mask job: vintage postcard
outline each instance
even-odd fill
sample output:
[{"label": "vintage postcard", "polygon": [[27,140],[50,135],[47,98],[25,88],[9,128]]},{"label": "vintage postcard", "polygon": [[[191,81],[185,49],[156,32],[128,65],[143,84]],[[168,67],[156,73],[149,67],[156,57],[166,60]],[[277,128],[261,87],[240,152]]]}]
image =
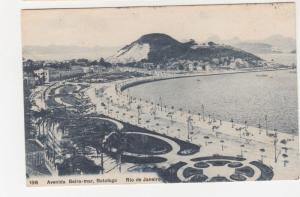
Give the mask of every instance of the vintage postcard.
[{"label": "vintage postcard", "polygon": [[27,186],[38,186],[151,183],[224,182],[249,181],[299,180],[299,164],[296,41],[295,16],[295,3],[274,3],[270,4],[248,4],[111,8],[22,10],[22,35],[25,123],[26,170]]}]

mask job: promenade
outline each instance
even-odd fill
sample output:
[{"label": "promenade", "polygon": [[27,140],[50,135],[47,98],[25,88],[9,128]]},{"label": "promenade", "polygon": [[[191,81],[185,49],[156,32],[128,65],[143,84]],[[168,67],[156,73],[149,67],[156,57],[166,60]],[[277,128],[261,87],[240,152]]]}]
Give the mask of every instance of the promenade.
[{"label": "promenade", "polygon": [[[179,167],[176,171],[176,177],[181,181],[191,181],[192,177],[187,177],[187,174],[197,174],[199,169],[195,169],[195,166],[202,166],[211,165],[205,171],[206,176],[214,178],[217,173],[229,177],[233,172],[233,168],[225,168],[228,161],[227,157],[233,162],[238,158],[245,158],[245,161],[239,161],[239,165],[250,166],[251,172],[247,180],[259,180],[262,175],[262,171],[257,168],[256,163],[251,164],[251,162],[260,162],[274,172],[270,179],[298,179],[300,173],[294,170],[299,167],[298,137],[287,133],[270,130],[266,131],[263,127],[259,128],[246,125],[228,122],[199,114],[195,114],[164,103],[156,103],[152,101],[133,97],[127,89],[145,83],[162,80],[171,80],[177,78],[200,76],[243,73],[250,71],[226,72],[187,73],[183,74],[169,73],[157,73],[153,76],[132,78],[104,83],[83,83],[87,88],[81,88],[82,83],[67,81],[55,82],[39,88],[31,96],[35,110],[52,108],[46,104],[54,104],[58,107],[65,107],[71,110],[79,106],[75,100],[86,100],[85,105],[90,105],[87,112],[83,114],[98,114],[106,116],[108,118],[90,117],[88,118],[96,118],[110,122],[116,125],[119,131],[123,132],[124,122],[154,133],[142,133],[141,135],[155,138],[163,141],[173,147],[170,152],[160,154],[154,156],[165,159],[165,162],[156,163],[155,166],[161,169],[168,169],[174,164],[184,162],[186,165]],[[105,173],[111,173],[130,172],[134,169],[139,167],[139,165],[123,162],[121,167],[119,161],[112,158],[108,155],[104,154],[104,161]],[[173,139],[179,139],[196,145],[200,147],[200,151],[190,154],[182,155],[178,154],[180,147]],[[124,157],[146,158],[152,155],[130,152],[123,152]],[[97,165],[101,165],[101,159],[96,153],[88,156]],[[215,159],[210,163],[196,162],[196,159],[201,157]],[[60,93],[68,86],[72,87],[66,95]],[[139,129],[127,133],[130,134],[139,134]],[[228,156],[216,159],[216,155]],[[242,177],[232,177],[231,180],[239,179]],[[52,102],[47,102],[48,98],[52,97]],[[54,133],[59,133],[54,126]],[[68,99],[71,95],[74,99]],[[108,139],[112,133],[104,139]],[[197,177],[203,179],[206,177]]]},{"label": "promenade", "polygon": [[[85,93],[96,106],[96,112],[118,120],[132,124],[158,133],[173,137],[196,144],[201,146],[201,151],[193,157],[217,154],[223,155],[240,156],[244,157],[248,160],[259,160],[271,167],[274,171],[274,179],[291,179],[291,175],[295,180],[300,176],[298,172],[291,174],[291,170],[298,169],[299,164],[298,137],[290,134],[248,126],[243,125],[219,120],[212,120],[212,118],[201,116],[177,109],[175,105],[173,108],[161,106],[159,103],[155,103],[138,98],[134,98],[124,90],[132,84],[140,84],[144,82],[182,77],[191,77],[191,75],[185,76],[173,76],[162,75],[153,77],[147,77],[136,79],[124,80],[101,84],[92,84]],[[100,95],[96,95],[97,90],[104,90]]]}]

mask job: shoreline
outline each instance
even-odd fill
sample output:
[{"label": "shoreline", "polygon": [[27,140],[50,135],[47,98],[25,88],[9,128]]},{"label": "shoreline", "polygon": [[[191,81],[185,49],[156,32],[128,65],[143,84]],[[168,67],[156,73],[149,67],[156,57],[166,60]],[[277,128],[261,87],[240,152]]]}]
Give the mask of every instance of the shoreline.
[{"label": "shoreline", "polygon": [[[298,145],[299,147],[298,138],[291,134],[278,132],[278,142],[277,146],[280,151],[283,147],[287,147],[289,164],[287,166],[283,166],[285,158],[279,157],[278,162],[274,162],[274,153],[273,136],[267,136],[265,130],[250,126],[246,129],[235,130],[244,125],[235,123],[233,128],[230,122],[223,121],[219,125],[219,120],[209,123],[207,116],[203,116],[206,120],[202,120],[203,117],[182,110],[168,108],[161,110],[161,107],[141,99],[137,98],[133,100],[129,99],[125,91],[119,91],[122,86],[141,81],[155,79],[162,79],[163,75],[158,78],[151,77],[132,78],[102,83],[90,83],[86,89],[79,90],[88,99],[90,103],[96,106],[87,113],[96,113],[121,122],[127,123],[142,129],[146,129],[159,135],[174,138],[192,143],[201,147],[201,151],[192,156],[193,157],[201,157],[210,156],[216,154],[234,156],[241,156],[246,158],[250,161],[257,161],[261,160],[264,164],[274,168],[275,175],[274,179],[283,179],[292,176],[287,172],[299,165],[298,156],[299,156]],[[230,74],[249,73],[249,71],[244,72],[208,73],[189,76],[175,76],[177,78],[202,76],[213,75]],[[80,86],[80,82],[56,82],[49,89],[54,88],[59,85],[72,84],[76,86]],[[171,157],[171,162],[176,162],[178,158],[192,165],[193,163],[189,163],[191,157]],[[193,127],[190,132],[187,126],[187,121],[191,116]],[[151,108],[156,107],[157,109],[155,117],[151,114]],[[288,142],[285,146],[279,142],[286,138]],[[300,176],[297,171],[291,178],[296,179]],[[142,105],[141,113],[139,114],[137,106]],[[173,119],[168,117],[169,112],[173,113]],[[265,149],[264,153],[259,152],[261,148]],[[95,94],[101,89],[101,95]],[[213,126],[218,126],[217,130],[212,129]],[[269,134],[274,134],[274,131],[269,130]],[[169,163],[162,162],[162,165],[168,165]],[[174,76],[166,76],[171,80]],[[284,153],[283,149],[280,154]],[[115,170],[110,171],[115,173]]]},{"label": "shoreline", "polygon": [[[146,83],[154,82],[164,80],[165,80],[190,77],[205,76],[217,75],[228,74],[234,74],[249,73],[249,71],[237,71],[239,72],[223,73],[214,73],[202,75],[201,74],[189,76],[180,76],[167,78],[151,79],[138,79],[138,81],[129,81],[130,82],[124,85],[121,84],[125,82],[129,82],[126,80],[118,81],[101,84],[107,87],[106,90],[110,88],[110,91],[105,91],[107,95],[111,95],[108,97],[112,97],[119,96],[116,94],[112,94],[112,95],[108,92],[111,92],[115,90],[115,86],[119,86],[119,89],[122,95],[118,98],[127,97],[127,94],[123,91],[128,88],[130,88],[128,86],[132,87]],[[172,109],[173,113],[178,114],[180,113],[185,115],[186,116],[190,116],[194,117],[194,119],[199,116],[197,114],[189,113],[188,112],[183,110],[181,111],[176,110]],[[288,138],[293,136],[295,137],[300,136],[298,132],[293,133],[282,131],[276,131],[276,132],[281,134],[279,135],[283,135]],[[255,127],[257,126],[248,125],[247,128],[258,131],[258,129],[260,133],[265,133],[266,129],[262,127],[261,128]],[[234,128],[240,127],[241,128],[245,126],[246,125],[236,122],[234,122]],[[223,119],[221,124],[232,125],[232,123]],[[274,134],[275,130],[269,129],[268,130],[269,134]],[[278,69],[276,70],[267,70],[268,73],[269,72],[274,71],[278,71]],[[262,72],[267,71],[265,70],[263,71],[250,71],[253,72]],[[209,117],[205,115],[204,119],[209,119]],[[168,106],[167,109],[169,111],[171,110]],[[289,69],[280,69],[283,70],[291,70]],[[112,118],[118,119],[118,117],[114,117]],[[217,119],[216,118],[217,122],[221,120]],[[123,90],[120,89],[123,87]],[[148,104],[151,102],[150,100]],[[136,126],[140,126],[142,125],[138,125]],[[144,103],[143,102],[142,107]],[[135,101],[138,102],[140,101]],[[106,115],[108,114],[103,114]],[[202,115],[201,118],[202,120]],[[173,120],[176,121],[178,120]]]},{"label": "shoreline", "polygon": [[[143,79],[137,78],[139,79],[129,81],[125,80],[121,82],[117,82],[117,85],[120,91],[120,92],[124,93],[125,90],[130,88],[148,83],[163,81],[168,80],[184,78],[198,77],[202,76],[206,76],[227,75],[242,74],[251,73],[272,72],[276,71],[291,70],[295,70],[293,69],[273,69],[271,70],[266,70],[242,71],[215,73],[209,73],[193,74],[182,76],[172,76],[160,77],[156,78],[152,76],[148,77],[146,77]],[[296,132],[289,132],[282,130],[278,130],[278,132],[288,134],[294,136],[299,136],[299,129],[296,129]],[[243,123],[235,122],[233,123],[236,125],[240,125],[238,126],[243,127],[244,125]],[[248,127],[259,129],[256,125],[248,125]],[[229,120],[225,120],[223,119],[220,121],[225,122],[232,124]],[[198,115],[192,112],[193,117]],[[263,127],[263,123],[262,125],[261,123],[262,127],[261,129],[265,130]],[[272,131],[271,127],[267,130]],[[208,119],[208,115],[204,118]],[[189,110],[185,109],[186,113]],[[143,99],[144,101],[143,97],[138,99]],[[149,101],[154,103],[156,103],[153,101]],[[168,106],[169,110],[171,109]]]},{"label": "shoreline", "polygon": [[[201,151],[193,156],[204,156],[217,154],[246,157],[248,160],[259,161],[273,168],[275,174],[273,179],[281,179],[290,176],[287,170],[296,168],[299,164],[298,158],[299,154],[299,143],[298,136],[288,133],[278,132],[271,130],[266,131],[263,127],[260,129],[256,127],[248,126],[247,129],[244,128],[237,130],[245,125],[234,123],[233,128],[231,122],[222,121],[221,126],[218,119],[216,122],[209,123],[207,116],[204,121],[197,115],[182,111],[171,110],[169,108],[161,110],[159,105],[155,117],[151,113],[151,108],[157,105],[138,98],[131,101],[127,96],[126,92],[120,90],[116,88],[123,84],[132,82],[132,80],[122,80],[102,84],[92,84],[85,93],[89,97],[91,102],[96,105],[95,112],[126,123],[142,128],[147,129],[158,134],[167,136],[190,142],[190,143],[201,146]],[[282,149],[287,147],[288,151],[289,164],[286,166],[284,163],[286,159],[281,155],[285,153]],[[193,124],[193,128],[190,132],[187,126],[187,119],[191,117]],[[274,161],[274,143],[275,139],[278,143],[276,144],[277,150],[277,156],[278,162]],[[98,88],[103,90],[101,96],[96,96],[95,92]],[[174,113],[173,120],[170,121],[167,114],[170,112]],[[294,180],[299,178],[299,171],[295,172]],[[143,106],[139,115],[137,106]],[[109,110],[101,104],[109,104]],[[282,144],[282,140],[286,140],[288,144]],[[217,129],[212,130],[212,126],[217,126]],[[263,148],[264,152],[260,152]]]},{"label": "shoreline", "polygon": [[186,76],[182,76],[182,74],[177,74],[180,76],[171,76],[155,78],[154,76],[149,76],[148,78],[150,79],[145,79],[126,84],[121,86],[119,90],[123,91],[129,88],[147,83],[150,83],[160,81],[176,79],[185,78],[189,78],[203,76],[209,76],[226,75],[241,74],[250,73],[265,72],[269,72],[287,70],[293,70],[295,69],[287,68],[285,69],[278,69],[260,70],[241,71],[225,72],[210,73],[206,73],[192,74],[194,73],[188,74],[183,74]]}]

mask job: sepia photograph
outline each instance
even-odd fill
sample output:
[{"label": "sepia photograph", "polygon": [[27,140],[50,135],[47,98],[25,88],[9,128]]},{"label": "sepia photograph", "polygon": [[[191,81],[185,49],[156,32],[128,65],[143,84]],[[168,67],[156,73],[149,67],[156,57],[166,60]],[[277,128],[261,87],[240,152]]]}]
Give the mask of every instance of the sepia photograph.
[{"label": "sepia photograph", "polygon": [[210,5],[104,8],[25,9],[21,11],[24,119],[26,174],[26,185],[30,187],[41,186],[114,184],[183,183],[299,180],[299,153],[298,120],[296,25],[296,3],[262,3],[253,4]]}]

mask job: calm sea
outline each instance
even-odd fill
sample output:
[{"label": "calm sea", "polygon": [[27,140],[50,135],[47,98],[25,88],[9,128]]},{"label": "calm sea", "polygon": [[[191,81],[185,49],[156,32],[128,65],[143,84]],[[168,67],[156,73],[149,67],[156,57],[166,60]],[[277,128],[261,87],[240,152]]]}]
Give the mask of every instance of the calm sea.
[{"label": "calm sea", "polygon": [[249,125],[256,126],[260,123],[263,125],[265,124],[265,116],[267,116],[268,124],[270,129],[278,129],[279,131],[291,133],[293,131],[298,132],[297,92],[297,80],[296,73],[288,70],[277,71],[258,73],[248,73],[224,75],[206,76],[202,76],[191,78],[184,78],[161,81],[154,82],[141,85],[130,88],[130,94],[137,97],[154,101],[158,103],[161,96],[164,105],[173,106],[177,109],[182,108],[186,110],[190,110],[195,113],[202,113],[201,106],[203,103],[206,117],[209,114],[216,118],[229,121],[233,118],[235,122],[242,123],[247,121]]},{"label": "calm sea", "polygon": [[265,60],[269,61],[273,61],[277,63],[284,64],[290,66],[293,64],[295,64],[296,66],[297,60],[296,54],[288,53],[277,53],[275,54],[258,54],[258,56]]}]

